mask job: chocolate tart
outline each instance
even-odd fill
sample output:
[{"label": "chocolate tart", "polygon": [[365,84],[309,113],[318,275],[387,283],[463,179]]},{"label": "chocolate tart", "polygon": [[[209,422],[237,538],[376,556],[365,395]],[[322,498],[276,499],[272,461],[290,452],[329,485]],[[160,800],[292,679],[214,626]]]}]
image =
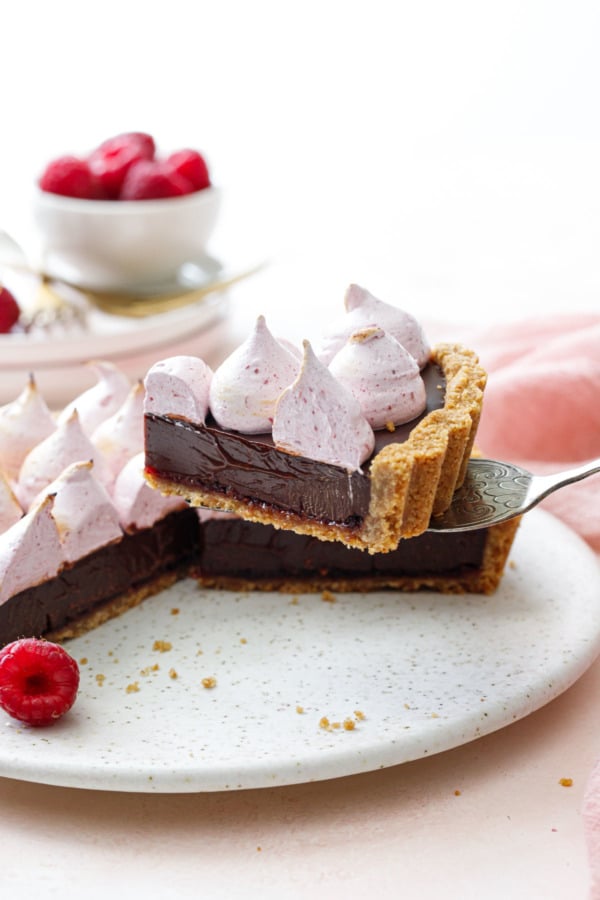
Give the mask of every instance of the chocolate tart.
[{"label": "chocolate tart", "polygon": [[222,429],[209,417],[201,425],[169,415],[145,414],[145,472],[148,482],[163,493],[183,496],[191,505],[232,512],[246,520],[375,553],[386,553],[396,549],[401,539],[414,537],[426,531],[431,517],[446,511],[455,490],[462,484],[480,417],[486,376],[474,352],[458,344],[440,344],[432,349],[430,360],[423,372],[428,398],[425,414],[406,425],[376,432],[376,449],[360,471],[350,472],[340,467],[297,456],[276,448],[270,434],[246,435]]},{"label": "chocolate tart", "polygon": [[201,587],[235,590],[273,590],[297,593],[329,590],[340,592],[368,592],[390,589],[406,591],[426,590],[447,593],[492,593],[499,584],[518,523],[518,519],[485,529],[461,533],[428,533],[400,543],[397,549],[387,554],[369,554],[357,549],[230,517],[217,517],[201,522],[193,508],[171,513],[150,528],[130,533],[66,567],[53,578],[22,591],[0,605],[0,646],[23,636],[44,636],[58,641],[73,638],[126,611],[184,577],[195,577]]}]

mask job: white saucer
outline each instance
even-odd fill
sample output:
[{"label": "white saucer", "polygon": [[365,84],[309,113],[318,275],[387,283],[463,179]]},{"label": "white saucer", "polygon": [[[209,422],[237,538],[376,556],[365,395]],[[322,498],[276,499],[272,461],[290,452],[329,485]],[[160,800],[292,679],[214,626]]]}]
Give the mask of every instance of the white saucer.
[{"label": "white saucer", "polygon": [[44,258],[43,271],[52,279],[64,282],[82,290],[112,293],[147,298],[158,298],[171,294],[175,294],[204,287],[217,279],[224,272],[224,267],[220,260],[208,254],[191,260],[180,267],[175,277],[158,280],[129,282],[103,286],[97,279],[90,283],[82,272],[55,261],[50,257]]},{"label": "white saucer", "polygon": [[[459,746],[521,719],[559,695],[578,679],[600,652],[600,575],[596,557],[576,535],[547,513],[537,510],[524,517],[502,585],[494,596],[379,593],[338,595],[335,602],[324,602],[321,596],[203,591],[187,580],[70,644],[69,651],[81,662],[81,690],[72,712],[49,729],[29,729],[1,714],[0,776],[71,787],[138,792],[198,792],[267,787],[345,776],[394,765]],[[155,640],[171,642],[169,652],[153,650]],[[215,687],[202,687],[203,678],[215,678]]]}]

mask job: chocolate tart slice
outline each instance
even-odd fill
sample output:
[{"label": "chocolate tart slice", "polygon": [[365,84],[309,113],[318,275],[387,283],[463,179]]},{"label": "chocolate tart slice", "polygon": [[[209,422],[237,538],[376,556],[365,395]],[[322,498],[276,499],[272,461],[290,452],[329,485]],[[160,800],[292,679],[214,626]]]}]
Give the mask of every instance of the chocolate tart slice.
[{"label": "chocolate tart slice", "polygon": [[402,538],[414,537],[425,531],[432,515],[441,514],[448,506],[454,492],[462,483],[480,417],[486,376],[474,352],[458,344],[438,344],[432,351],[429,362],[422,373],[427,389],[427,407],[424,414],[408,424],[377,432],[375,451],[360,470],[350,472],[341,467],[298,456],[277,448],[270,434],[246,435],[220,428],[210,416],[200,425],[180,417],[150,413],[145,414],[145,474],[149,483],[163,493],[183,496],[191,505],[232,512],[246,520],[376,553],[385,553],[395,549]]}]

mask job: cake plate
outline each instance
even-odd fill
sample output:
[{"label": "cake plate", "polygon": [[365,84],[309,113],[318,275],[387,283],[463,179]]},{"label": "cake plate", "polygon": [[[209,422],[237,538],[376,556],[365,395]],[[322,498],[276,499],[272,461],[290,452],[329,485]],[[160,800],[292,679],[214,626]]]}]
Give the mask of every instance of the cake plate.
[{"label": "cake plate", "polygon": [[72,711],[50,728],[30,729],[1,713],[0,776],[79,788],[136,792],[208,792],[270,787],[351,775],[407,762],[465,744],[525,717],[568,689],[588,668],[600,652],[600,573],[596,556],[580,538],[545,511],[535,510],[523,518],[501,586],[494,596],[383,593],[335,595],[204,591],[188,579],[66,646],[81,664],[81,690]]}]

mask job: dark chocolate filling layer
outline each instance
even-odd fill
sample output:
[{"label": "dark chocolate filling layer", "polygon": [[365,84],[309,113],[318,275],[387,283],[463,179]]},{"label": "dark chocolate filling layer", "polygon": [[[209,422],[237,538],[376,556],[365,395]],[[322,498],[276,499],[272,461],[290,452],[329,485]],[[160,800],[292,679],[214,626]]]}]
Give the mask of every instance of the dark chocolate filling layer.
[{"label": "dark chocolate filling layer", "polygon": [[[321,521],[342,523],[351,527],[360,523],[368,511],[370,499],[369,463],[364,464],[362,471],[348,473],[343,468],[287,453],[275,448],[270,434],[246,435],[221,429],[210,417],[204,425],[197,425],[163,416],[148,413],[145,418],[145,458],[147,468],[155,474],[176,484],[220,494],[238,500],[247,500]],[[391,432],[387,430],[376,431],[375,455],[387,444],[404,442],[416,424],[430,412],[444,406],[445,384],[443,373],[437,365],[430,364],[422,371],[427,393],[427,406],[422,415]]]},{"label": "dark chocolate filling layer", "polygon": [[22,636],[39,636],[62,627],[95,608],[170,571],[174,571],[189,564],[198,550],[198,518],[194,510],[186,509],[171,514],[151,528],[124,535],[121,541],[103,547],[63,569],[57,576],[44,583],[22,591],[0,606],[0,646]]},{"label": "dark chocolate filling layer", "polygon": [[271,526],[245,522],[238,519],[214,519],[203,523],[201,549],[197,565],[198,574],[206,576],[227,576],[250,580],[323,577],[339,578],[377,576],[449,575],[469,569],[477,569],[481,565],[486,537],[486,530],[449,534],[427,532],[415,538],[401,541],[396,550],[382,554],[371,554],[357,549],[349,548],[338,542],[324,542],[312,537],[275,529]]}]

